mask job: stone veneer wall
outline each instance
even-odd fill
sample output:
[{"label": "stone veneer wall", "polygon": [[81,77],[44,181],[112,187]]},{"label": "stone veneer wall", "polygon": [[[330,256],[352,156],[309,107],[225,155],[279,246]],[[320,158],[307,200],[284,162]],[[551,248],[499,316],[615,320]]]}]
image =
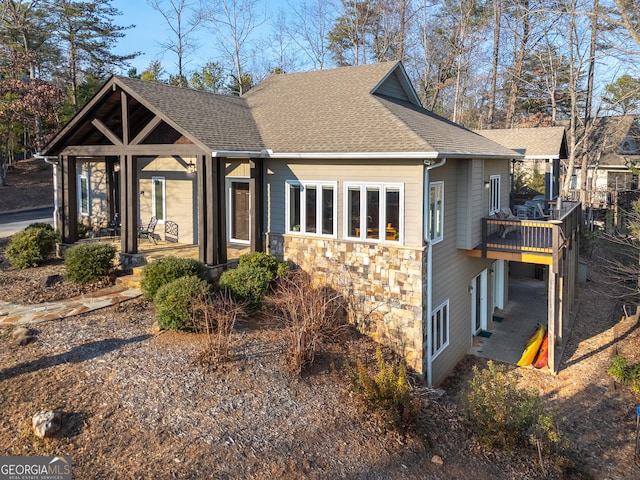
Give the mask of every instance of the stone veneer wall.
[{"label": "stone veneer wall", "polygon": [[348,299],[351,321],[361,331],[379,342],[389,346],[405,358],[410,367],[423,375],[423,249],[374,243],[365,243],[332,239],[323,239],[294,235],[278,235],[270,234],[267,239],[268,251],[277,257],[290,262],[311,273],[314,278],[342,293]]}]

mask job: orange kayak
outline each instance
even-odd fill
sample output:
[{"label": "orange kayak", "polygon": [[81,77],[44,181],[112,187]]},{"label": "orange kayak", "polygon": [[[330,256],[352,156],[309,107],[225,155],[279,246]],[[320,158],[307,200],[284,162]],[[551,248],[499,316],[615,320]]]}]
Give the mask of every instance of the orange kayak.
[{"label": "orange kayak", "polygon": [[521,357],[516,366],[528,366],[532,364],[539,350],[545,336],[546,332],[546,327],[540,323],[537,330],[527,342],[525,348]]},{"label": "orange kayak", "polygon": [[548,334],[545,334],[544,338],[542,343],[536,360],[534,364],[535,368],[543,368],[547,366],[548,362]]}]

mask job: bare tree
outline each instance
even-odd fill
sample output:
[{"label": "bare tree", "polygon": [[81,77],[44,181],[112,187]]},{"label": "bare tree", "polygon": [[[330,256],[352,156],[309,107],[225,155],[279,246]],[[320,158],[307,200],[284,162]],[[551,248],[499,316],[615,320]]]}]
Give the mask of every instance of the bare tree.
[{"label": "bare tree", "polygon": [[165,52],[169,51],[173,53],[177,56],[176,64],[178,71],[177,75],[178,85],[182,87],[186,87],[188,83],[184,69],[188,61],[188,57],[196,51],[199,46],[198,42],[194,39],[194,34],[203,22],[202,12],[199,3],[193,2],[186,0],[147,0],[147,3],[155,10],[161,14],[173,35],[174,36],[159,44]]},{"label": "bare tree", "polygon": [[500,34],[502,10],[502,0],[493,0],[493,38],[492,61],[492,66],[490,78],[490,87],[488,104],[487,123],[488,128],[493,128],[495,120],[495,109],[498,71],[500,48]]},{"label": "bare tree", "polygon": [[334,10],[331,8],[330,3],[323,0],[305,0],[299,3],[290,4],[290,10],[293,17],[290,30],[290,34],[293,41],[311,62],[313,69],[322,69],[327,65],[329,52],[327,43],[328,33],[333,23]]},{"label": "bare tree", "polygon": [[210,27],[217,36],[218,46],[228,59],[231,66],[232,83],[239,90],[235,94],[241,95],[247,91],[247,84],[244,80],[247,76],[247,62],[256,55],[257,49],[253,36],[256,32],[266,21],[266,13],[259,14],[258,9],[261,5],[259,0],[220,0],[206,10],[206,18]]}]

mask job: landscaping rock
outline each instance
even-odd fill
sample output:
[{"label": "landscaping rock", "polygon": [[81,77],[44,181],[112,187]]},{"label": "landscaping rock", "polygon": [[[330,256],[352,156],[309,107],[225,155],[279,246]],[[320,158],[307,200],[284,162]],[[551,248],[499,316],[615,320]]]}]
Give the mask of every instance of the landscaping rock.
[{"label": "landscaping rock", "polygon": [[25,345],[34,339],[33,331],[23,326],[19,326],[13,330],[11,335],[13,343],[17,345]]},{"label": "landscaping rock", "polygon": [[433,455],[431,459],[431,462],[438,465],[443,465],[444,462],[443,461],[441,457],[437,455]]},{"label": "landscaping rock", "polygon": [[32,419],[32,427],[35,435],[41,438],[50,437],[61,429],[62,413],[51,410],[37,412]]},{"label": "landscaping rock", "polygon": [[63,282],[63,278],[61,275],[55,274],[54,275],[50,275],[45,278],[41,281],[41,285],[45,287],[51,287],[59,283]]}]

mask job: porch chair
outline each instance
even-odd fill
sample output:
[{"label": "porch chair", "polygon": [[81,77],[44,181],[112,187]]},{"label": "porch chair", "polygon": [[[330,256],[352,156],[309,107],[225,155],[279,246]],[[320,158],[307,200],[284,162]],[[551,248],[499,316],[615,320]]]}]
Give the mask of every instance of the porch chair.
[{"label": "porch chair", "polygon": [[98,235],[100,238],[104,234],[111,236],[116,236],[120,234],[121,222],[119,213],[115,213],[113,217],[106,225],[99,228]]},{"label": "porch chair", "polygon": [[157,243],[155,239],[154,234],[155,228],[157,224],[157,217],[151,217],[149,224],[145,227],[140,225],[138,232],[138,238],[147,238],[150,242]]},{"label": "porch chair", "polygon": [[[509,207],[503,207],[497,214],[498,218],[506,220],[519,220],[519,218],[513,214]],[[507,235],[513,232],[517,232],[519,227],[512,225],[502,225],[500,234],[501,238],[506,238]]]}]

